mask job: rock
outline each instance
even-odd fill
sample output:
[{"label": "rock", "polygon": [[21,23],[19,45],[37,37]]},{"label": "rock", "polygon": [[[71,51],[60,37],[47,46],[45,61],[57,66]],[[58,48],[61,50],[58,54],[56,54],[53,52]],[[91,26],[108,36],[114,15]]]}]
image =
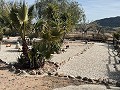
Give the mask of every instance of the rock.
[{"label": "rock", "polygon": [[70,48],[69,47],[69,45],[66,45],[66,49]]},{"label": "rock", "polygon": [[82,77],[80,76],[78,76],[74,78],[78,79],[82,79]]},{"label": "rock", "polygon": [[98,82],[96,79],[92,79],[92,83],[95,84]]},{"label": "rock", "polygon": [[38,75],[42,75],[42,74],[39,70],[37,73]]},{"label": "rock", "polygon": [[61,50],[63,53],[67,51],[64,49]]},{"label": "rock", "polygon": [[2,63],[6,65],[8,65],[8,64],[0,59],[0,64],[2,64]]},{"label": "rock", "polygon": [[103,79],[99,78],[98,81],[98,83],[103,83]]},{"label": "rock", "polygon": [[88,82],[93,83],[94,81],[94,80],[89,78],[88,81]]},{"label": "rock", "polygon": [[36,72],[37,71],[33,70],[28,73],[31,75],[36,75]]},{"label": "rock", "polygon": [[59,67],[58,63],[54,63],[55,67],[59,68],[57,67]]},{"label": "rock", "polygon": [[107,80],[105,79],[101,79],[100,78],[99,83],[106,85],[108,84]]},{"label": "rock", "polygon": [[108,79],[108,84],[115,84],[115,81],[111,79]]},{"label": "rock", "polygon": [[17,49],[21,48],[20,44],[21,43],[17,42],[15,49]]},{"label": "rock", "polygon": [[66,78],[68,78],[68,76],[66,75],[63,76]]},{"label": "rock", "polygon": [[50,72],[46,73],[50,76],[54,74]]},{"label": "rock", "polygon": [[25,70],[21,70],[21,72],[17,75],[28,75],[28,74]]},{"label": "rock", "polygon": [[98,79],[94,79],[93,78],[94,82],[98,83],[100,81]]},{"label": "rock", "polygon": [[64,73],[62,73],[57,76],[59,77],[64,77],[65,76]]},{"label": "rock", "polygon": [[12,72],[17,70],[16,69],[13,65],[12,65],[10,69],[8,70]]},{"label": "rock", "polygon": [[49,61],[50,64],[54,64],[54,62],[51,62]]},{"label": "rock", "polygon": [[87,77],[82,77],[84,78],[81,80],[86,81],[89,79]]},{"label": "rock", "polygon": [[108,84],[107,79],[103,79],[102,82],[102,84]]},{"label": "rock", "polygon": [[20,69],[16,69],[15,74],[16,72],[16,74],[21,72],[21,70]]},{"label": "rock", "polygon": [[82,50],[85,51],[86,51],[86,49]]},{"label": "rock", "polygon": [[83,54],[83,52],[79,53],[82,54]]},{"label": "rock", "polygon": [[7,44],[6,47],[11,47],[11,44]]},{"label": "rock", "polygon": [[68,75],[69,80],[70,79],[74,79],[75,77],[71,75]]},{"label": "rock", "polygon": [[35,78],[35,80],[38,80],[38,78]]},{"label": "rock", "polygon": [[36,74],[40,75],[44,74],[44,71],[42,70],[40,70],[36,72],[38,73]]},{"label": "rock", "polygon": [[57,68],[52,68],[51,71],[52,73],[57,71]]},{"label": "rock", "polygon": [[117,82],[116,83],[116,87],[120,87],[120,81],[119,81]]},{"label": "rock", "polygon": [[55,76],[58,76],[58,72],[57,73],[56,71]]}]

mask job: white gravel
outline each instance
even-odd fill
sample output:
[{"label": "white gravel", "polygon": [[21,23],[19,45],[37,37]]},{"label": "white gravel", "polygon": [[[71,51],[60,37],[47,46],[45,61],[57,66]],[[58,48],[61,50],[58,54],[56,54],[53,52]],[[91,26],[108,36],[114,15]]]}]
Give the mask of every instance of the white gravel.
[{"label": "white gravel", "polygon": [[[117,71],[120,70],[120,64],[115,63],[118,62],[119,58],[114,55],[111,48],[109,50],[108,48],[108,44],[102,43],[95,43],[93,46],[82,54],[74,55],[71,53],[70,52],[68,56],[67,56],[64,54],[62,54],[62,56],[58,58],[56,58],[56,61],[61,60],[61,58],[66,57],[64,58],[72,56],[74,58],[72,58],[67,62],[63,65],[60,66],[60,69],[58,69],[59,74],[60,73],[64,73],[66,75],[79,76],[91,78],[97,78],[95,79],[102,78],[110,78],[116,80],[120,79],[120,73]],[[84,45],[83,47],[73,47],[76,48],[75,51],[76,53],[81,51],[80,50],[80,48],[82,48],[81,50],[83,49]],[[111,54],[113,56],[110,56],[110,52]],[[116,68],[113,67],[116,66]]]},{"label": "white gravel", "polygon": [[73,86],[72,85],[70,86],[59,88],[53,89],[56,90],[120,90],[120,88],[116,87],[111,87],[111,89],[107,89],[106,86],[100,85],[93,85],[87,84],[89,85],[85,85]]},{"label": "white gravel", "polygon": [[6,47],[6,45],[1,45],[0,55],[0,59],[6,62],[6,63],[15,62],[16,62],[18,57],[20,56],[21,52],[18,52],[18,50],[14,48],[17,46],[13,44],[12,43],[11,47]]},{"label": "white gravel", "polygon": [[[80,54],[85,50],[91,47],[92,47],[93,44],[92,43],[86,44],[85,44],[81,42],[73,42],[68,44],[67,44],[63,46],[62,48],[64,48],[65,52],[63,52],[59,54],[54,54],[52,58],[51,57],[51,61],[59,63],[66,62],[76,57],[76,56],[80,56],[78,55]],[[69,45],[69,48],[67,49],[65,49],[65,46],[68,45]]]},{"label": "white gravel", "polygon": [[[74,58],[71,58],[70,61],[69,61],[63,65],[62,65],[58,71],[59,73],[63,73],[69,75],[75,76],[79,76],[91,78],[97,78],[95,79],[102,78],[110,78],[114,80],[120,80],[120,72],[119,74],[120,68],[120,64],[118,64],[118,60],[120,60],[116,55],[115,57],[116,53],[116,52],[112,50],[110,44],[108,49],[108,44],[102,43],[95,43],[92,47],[82,54],[77,55],[79,56],[74,56]],[[60,88],[53,89],[56,90],[108,90],[110,89],[105,88],[107,87],[103,85],[86,85],[72,86],[73,85],[69,86]],[[116,90],[120,90],[120,88],[118,87],[114,87],[110,86],[111,89],[110,90]],[[116,67],[116,68],[113,67],[117,66]],[[79,48],[81,48],[80,46]],[[78,50],[77,48],[76,50]]]}]

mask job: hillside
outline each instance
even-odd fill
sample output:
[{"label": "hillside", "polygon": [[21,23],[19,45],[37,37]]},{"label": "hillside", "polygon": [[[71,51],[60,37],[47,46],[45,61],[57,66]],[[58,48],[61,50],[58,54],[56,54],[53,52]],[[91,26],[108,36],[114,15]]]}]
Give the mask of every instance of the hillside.
[{"label": "hillside", "polygon": [[115,17],[106,18],[98,20],[94,21],[96,22],[100,25],[104,27],[109,27],[113,28],[120,27],[120,16]]}]

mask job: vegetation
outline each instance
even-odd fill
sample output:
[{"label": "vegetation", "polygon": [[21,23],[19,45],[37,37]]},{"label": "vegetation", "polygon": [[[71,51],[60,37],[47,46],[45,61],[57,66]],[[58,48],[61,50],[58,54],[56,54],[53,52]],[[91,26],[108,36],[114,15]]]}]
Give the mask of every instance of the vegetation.
[{"label": "vegetation", "polygon": [[[21,36],[22,40],[22,47],[23,45],[22,52],[23,52],[20,57],[19,56],[18,63],[20,68],[30,68],[32,69],[42,67],[44,66],[44,63],[46,59],[50,59],[52,53],[58,53],[65,37],[66,33],[70,32],[79,21],[81,20],[83,12],[82,9],[80,9],[77,2],[72,2],[65,0],[49,0],[51,1],[45,0],[37,0],[37,2],[35,4],[28,8],[28,7],[25,3],[25,1],[18,3],[20,2],[10,3],[6,4],[2,10],[2,12],[0,15],[0,22],[1,27],[5,27],[14,32],[15,31]],[[40,42],[34,43],[36,42],[33,43],[32,48],[30,51],[26,42],[26,38],[24,37],[27,35],[33,37],[32,35],[37,35],[34,37],[37,37],[41,39]],[[34,22],[31,20],[35,20]]]},{"label": "vegetation", "polygon": [[92,27],[89,22],[86,22],[86,17],[83,13],[83,19],[79,27],[80,30],[82,30],[82,35],[83,39],[86,39],[87,38],[87,34],[88,30],[90,30]]},{"label": "vegetation", "polygon": [[100,25],[104,27],[109,27],[113,28],[120,27],[120,16],[115,17],[106,18],[98,20],[94,21],[96,22]]},{"label": "vegetation", "polygon": [[[80,24],[77,25],[76,31],[81,33],[82,34],[78,35],[80,37],[77,37],[78,38],[82,39],[86,41],[87,40],[101,41],[105,41],[107,38],[104,33],[105,33],[106,29],[99,25],[98,23],[94,22],[86,22],[86,17],[83,13],[83,19]],[[76,37],[75,35],[75,39]]]},{"label": "vegetation", "polygon": [[[64,0],[58,1],[52,1],[48,2],[46,0],[42,1],[38,1],[35,6],[36,6],[36,13],[38,13],[37,16],[37,23],[35,25],[35,33],[36,31],[39,38],[40,36],[41,40],[38,44],[33,45],[34,49],[33,51],[37,51],[35,52],[39,53],[39,59],[36,59],[32,62],[39,62],[39,65],[32,65],[33,67],[38,66],[39,66],[43,67],[45,60],[50,58],[52,53],[58,53],[60,50],[61,44],[62,44],[65,37],[66,33],[72,30],[75,25],[80,19],[81,13],[81,9],[78,8],[78,4],[74,2],[68,2]],[[74,16],[72,10],[77,10]],[[75,16],[78,15],[80,15],[75,18]],[[76,6],[73,8],[71,7]],[[64,10],[63,8],[64,5]],[[77,15],[76,13],[78,13]],[[31,60],[33,60],[32,58]]]},{"label": "vegetation", "polygon": [[115,49],[118,49],[119,47],[120,34],[120,31],[117,31],[117,32],[113,34],[113,44]]}]

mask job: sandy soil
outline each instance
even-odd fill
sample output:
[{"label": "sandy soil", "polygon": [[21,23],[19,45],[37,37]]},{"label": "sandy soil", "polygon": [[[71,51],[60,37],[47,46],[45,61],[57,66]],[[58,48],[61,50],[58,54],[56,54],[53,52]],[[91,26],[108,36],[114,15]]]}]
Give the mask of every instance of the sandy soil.
[{"label": "sandy soil", "polygon": [[54,76],[47,76],[31,75],[21,75],[19,76],[17,75],[12,72],[8,71],[8,69],[7,65],[4,64],[0,62],[0,90],[52,90],[56,88],[59,88],[71,85],[80,85],[84,83],[78,81],[66,78],[54,77],[56,76],[52,77]]}]

